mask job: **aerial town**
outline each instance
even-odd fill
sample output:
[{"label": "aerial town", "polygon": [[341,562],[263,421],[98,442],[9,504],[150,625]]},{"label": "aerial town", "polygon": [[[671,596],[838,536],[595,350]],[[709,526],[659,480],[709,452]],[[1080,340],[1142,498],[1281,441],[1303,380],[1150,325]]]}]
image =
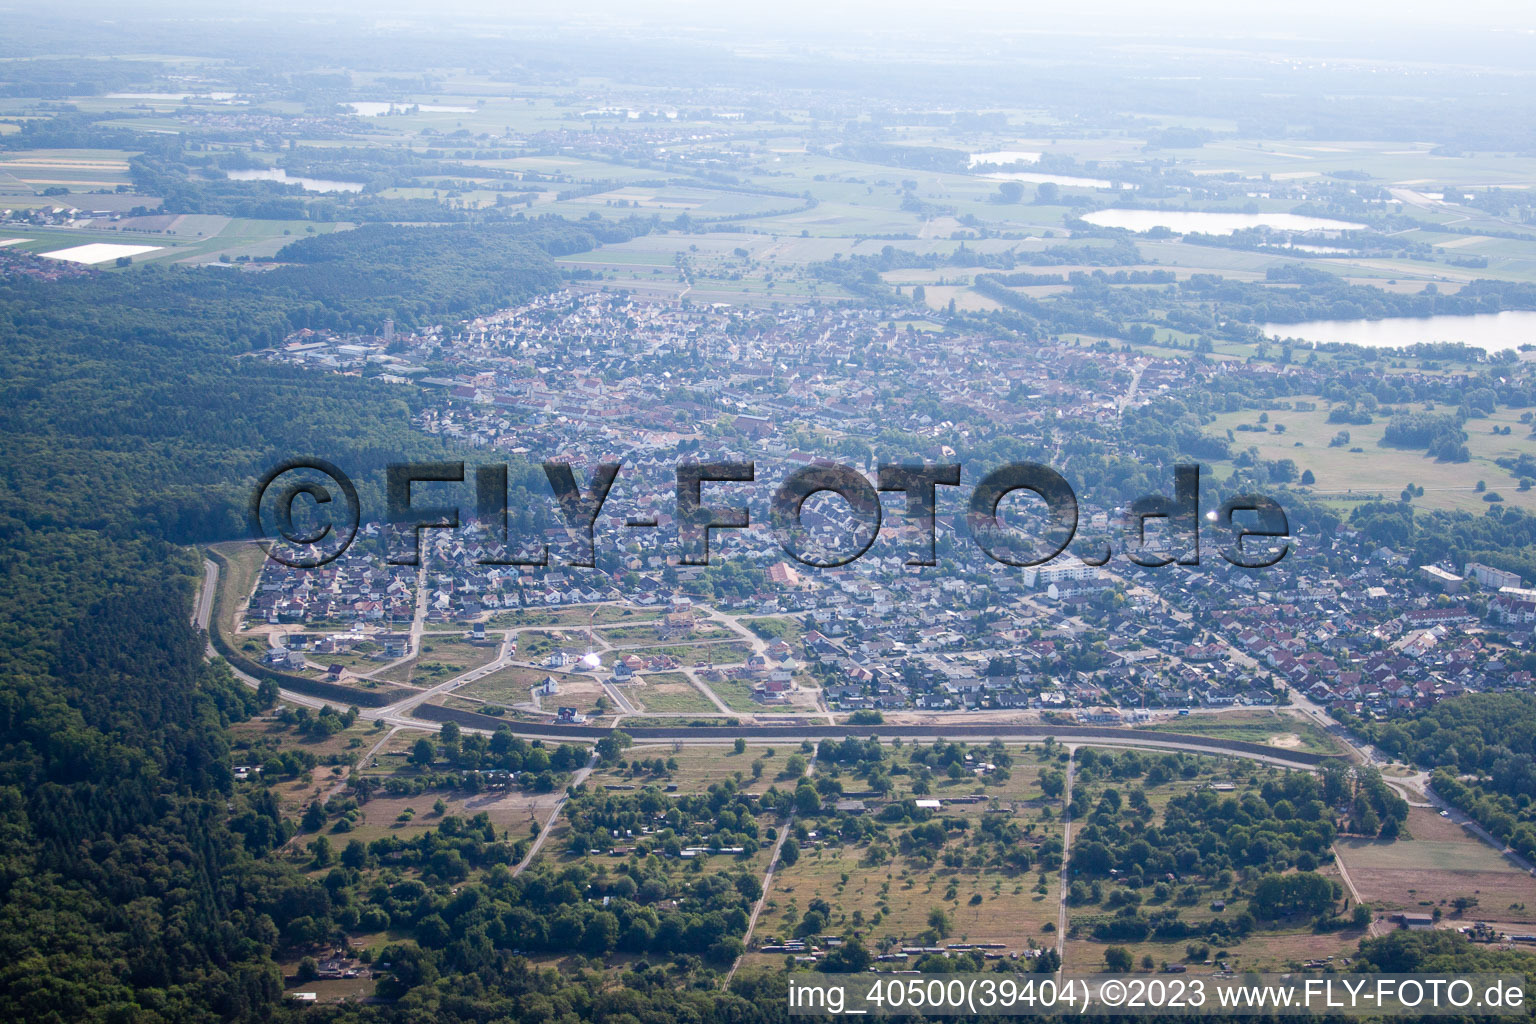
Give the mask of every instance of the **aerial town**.
[{"label": "aerial town", "polygon": [[[1367,544],[1356,530],[1294,531],[1282,571],[1236,571],[1215,556],[1210,538],[1200,565],[1141,566],[1119,557],[1097,566],[1067,554],[1034,568],[1003,565],[955,539],[964,528],[959,501],[938,500],[936,554],[948,571],[912,564],[910,530],[889,528],[860,560],[830,569],[790,557],[766,527],[765,493],[790,470],[840,457],[862,469],[887,460],[942,462],[1004,436],[1090,438],[1114,452],[1121,420],[1163,398],[1210,386],[1212,376],[1265,378],[1283,371],[1296,394],[1312,387],[1306,366],[1202,364],[1059,341],[1025,345],[930,330],[942,318],[898,324],[871,310],[843,307],[767,310],[644,301],[594,290],[566,289],[488,316],[405,335],[386,324],[370,337],[301,331],[260,357],[326,372],[368,376],[412,393],[420,427],[503,459],[623,465],[591,540],[595,569],[560,563],[572,542],[546,489],[544,514],[525,519],[553,553],[546,567],[489,565],[473,532],[425,531],[423,569],[385,565],[380,543],[362,544],[322,570],[298,570],[268,561],[247,609],[246,630],[266,635],[278,663],[316,674],[332,669],[327,656],[363,647],[387,663],[413,655],[409,631],[419,603],[430,626],[515,640],[518,611],[541,608],[623,607],[655,611],[660,625],[648,644],[605,643],[602,629],[556,631],[512,664],[559,671],[489,700],[472,681],[434,697],[450,706],[521,718],[602,723],[722,715],[753,721],[878,711],[887,722],[930,722],[934,713],[972,713],[991,721],[1135,722],[1186,712],[1301,704],[1341,720],[1386,718],[1468,692],[1531,687],[1531,673],[1517,667],[1536,618],[1536,594],[1520,576],[1482,564],[1416,565],[1407,552]],[[713,484],[755,510],[748,529],[715,532],[713,565],[679,565],[673,519],[675,462],[681,459],[754,461],[757,485]],[[827,500],[804,512],[812,549],[829,553],[860,530],[841,501]],[[1108,537],[1126,508],[1084,479],[1083,534]],[[681,712],[647,699],[647,678],[689,682],[704,701]],[[366,682],[379,663],[362,661],[331,676]],[[585,704],[550,699],[559,685],[589,695]],[[625,525],[636,514],[661,527],[646,537]],[[1044,451],[1070,466],[1070,449],[1046,439]],[[895,437],[917,438],[916,450],[900,452]]]}]

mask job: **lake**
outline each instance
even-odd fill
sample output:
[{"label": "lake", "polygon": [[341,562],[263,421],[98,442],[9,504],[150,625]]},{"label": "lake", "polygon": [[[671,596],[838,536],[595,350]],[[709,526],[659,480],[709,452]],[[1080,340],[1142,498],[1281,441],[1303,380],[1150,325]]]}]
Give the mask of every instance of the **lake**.
[{"label": "lake", "polygon": [[1121,228],[1137,232],[1146,232],[1155,227],[1165,227],[1178,234],[1197,233],[1217,235],[1233,233],[1238,230],[1265,227],[1280,230],[1307,231],[1327,230],[1336,231],[1364,229],[1363,224],[1283,213],[1252,214],[1219,212],[1190,212],[1125,209],[1108,209],[1092,212],[1081,219],[1099,226]]},{"label": "lake", "polygon": [[1373,348],[1394,348],[1434,342],[1460,342],[1492,353],[1536,342],[1536,311],[1504,311],[1496,313],[1460,315],[1443,315],[1421,318],[1402,317],[1373,320],[1329,320],[1284,324],[1262,324],[1261,329],[1267,336],[1296,338],[1315,343],[1343,343]]},{"label": "lake", "polygon": [[1331,255],[1356,255],[1358,250],[1337,247],[1303,244],[1287,242],[1279,247],[1316,254]]},{"label": "lake", "polygon": [[1002,150],[969,154],[969,167],[973,168],[979,165],[986,164],[1002,166],[1020,162],[1027,163],[1036,163],[1042,155],[1040,152]]},{"label": "lake", "polygon": [[361,116],[381,116],[393,113],[404,113],[414,107],[416,112],[425,113],[473,113],[476,109],[472,107],[423,104],[399,104],[384,102],[361,101],[348,104],[353,112]]},{"label": "lake", "polygon": [[364,188],[363,183],[290,176],[285,170],[278,168],[233,170],[226,172],[230,180],[247,181],[273,181],[288,184],[297,184],[307,191],[320,192],[360,192]]},{"label": "lake", "polygon": [[[1115,183],[1106,179],[1060,175],[1030,172],[991,172],[981,176],[989,180],[1008,180],[1026,183],[1053,183],[1061,186],[1102,189],[1115,187]],[[1123,182],[1118,186],[1122,189],[1136,189],[1137,185]]]}]

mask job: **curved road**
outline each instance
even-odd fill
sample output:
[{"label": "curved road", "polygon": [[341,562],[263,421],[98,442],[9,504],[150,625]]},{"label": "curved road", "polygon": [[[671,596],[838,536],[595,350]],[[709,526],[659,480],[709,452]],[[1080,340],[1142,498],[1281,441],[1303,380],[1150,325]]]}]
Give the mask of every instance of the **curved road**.
[{"label": "curved road", "polygon": [[[383,721],[390,726],[439,731],[443,722],[414,717],[411,712],[429,699],[489,674],[512,662],[509,650],[510,631],[504,636],[497,659],[385,707],[361,709],[362,718]],[[1289,768],[1313,768],[1313,764],[1287,756],[1287,752],[1278,748],[1273,754],[1231,750],[1215,744],[1190,743],[1187,739],[1164,739],[1128,734],[1123,737],[1112,735],[1091,737],[1091,745],[1176,750],[1191,750],[1223,756],[1235,756]],[[990,723],[985,735],[966,735],[967,740],[995,738],[1019,741],[1042,741],[1048,736],[1060,736],[1059,732],[1042,723]],[[196,626],[207,631],[211,624],[213,600],[220,574],[216,563],[204,559],[205,578],[194,605]],[[846,737],[848,731],[834,724],[828,724],[813,734],[776,732],[774,724],[744,728],[757,740],[794,740]],[[317,710],[337,703],[281,688],[282,700]],[[551,727],[508,722],[514,734],[548,739]],[[687,745],[721,745],[733,741],[728,737],[684,735],[672,739]],[[942,740],[956,738],[941,724],[934,724],[932,733],[903,737],[915,740]],[[254,689],[259,681],[231,665],[235,676]],[[206,651],[211,658],[217,656],[210,642]],[[573,730],[571,739],[584,738]]]}]

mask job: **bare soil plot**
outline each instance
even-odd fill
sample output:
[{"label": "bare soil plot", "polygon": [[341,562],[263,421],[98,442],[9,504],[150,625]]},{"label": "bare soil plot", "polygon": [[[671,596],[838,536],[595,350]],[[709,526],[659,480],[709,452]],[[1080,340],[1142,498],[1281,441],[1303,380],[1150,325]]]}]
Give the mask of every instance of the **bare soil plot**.
[{"label": "bare soil plot", "polygon": [[1334,845],[1362,896],[1379,910],[1427,912],[1438,906],[1448,916],[1453,914],[1452,904],[1459,896],[1477,900],[1477,909],[1466,912],[1467,920],[1483,919],[1484,915],[1515,922],[1536,923],[1536,880],[1455,823],[1442,819],[1431,809],[1414,807],[1409,814],[1408,831],[1414,838],[1392,842],[1358,839],[1341,839]]},{"label": "bare soil plot", "polygon": [[557,707],[572,707],[585,714],[589,714],[595,709],[597,700],[606,696],[603,686],[595,679],[588,676],[561,676],[558,695],[542,699],[545,709],[552,711]]},{"label": "bare soil plot", "polygon": [[649,712],[668,712],[712,714],[717,708],[684,676],[678,673],[663,673],[643,677],[646,682],[637,686],[627,687],[625,692],[631,702],[639,705]]},{"label": "bare soil plot", "polygon": [[617,652],[611,651],[603,653],[602,657],[604,666],[610,666],[620,657],[631,654],[644,658],[666,655],[671,657],[687,668],[708,665],[734,665],[744,663],[751,653],[751,647],[746,641],[728,641],[724,642],[702,642],[696,644],[681,642],[660,646],[636,647]]},{"label": "bare soil plot", "polygon": [[363,817],[350,832],[340,833],[336,841],[344,842],[355,838],[367,843],[386,835],[406,839],[437,826],[442,819],[431,810],[439,798],[447,805],[444,814],[470,818],[484,811],[499,832],[506,832],[512,841],[530,836],[535,825],[542,827],[559,802],[560,792],[534,794],[512,789],[505,789],[470,795],[446,791],[428,791],[418,795],[401,797],[383,796],[373,798],[362,805]]},{"label": "bare soil plot", "polygon": [[621,622],[641,622],[655,619],[664,613],[655,609],[630,609],[613,605],[599,605],[555,608],[523,608],[502,610],[490,616],[488,622],[491,627],[519,627],[548,625],[561,626],[585,626],[590,615],[594,624]]},{"label": "bare soil plot", "polygon": [[661,623],[624,623],[607,626],[593,626],[599,639],[605,643],[615,647],[628,647],[669,642],[684,643],[695,640],[730,639],[736,637],[735,633],[718,623],[708,620],[701,620],[694,623],[690,630],[673,630]]}]

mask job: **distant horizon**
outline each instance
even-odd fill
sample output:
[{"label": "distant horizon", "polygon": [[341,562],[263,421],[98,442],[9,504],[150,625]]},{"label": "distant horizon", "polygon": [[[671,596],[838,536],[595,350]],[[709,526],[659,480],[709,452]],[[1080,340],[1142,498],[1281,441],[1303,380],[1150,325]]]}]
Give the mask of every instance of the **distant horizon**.
[{"label": "distant horizon", "polygon": [[[139,20],[175,19],[188,26],[249,23],[279,28],[347,24],[362,33],[421,32],[430,37],[473,27],[512,34],[574,32],[590,38],[624,37],[764,46],[785,44],[854,53],[917,44],[1002,58],[1001,44],[1057,36],[1078,36],[1104,46],[1177,41],[1206,46],[1225,44],[1234,49],[1287,47],[1314,52],[1331,51],[1335,58],[1425,60],[1452,47],[1444,63],[1476,66],[1504,51],[1536,53],[1536,5],[1510,0],[1479,0],[1457,5],[1403,5],[1375,2],[1326,3],[1314,0],[1283,5],[1218,3],[1213,0],[1179,0],[1155,4],[1101,2],[1061,9],[982,0],[961,0],[938,7],[909,0],[887,3],[864,0],[827,4],[799,0],[739,8],[696,0],[661,0],[638,7],[618,0],[587,0],[554,8],[508,9],[492,0],[448,0],[426,8],[416,3],[330,4],[321,9],[292,0],[273,0],[260,9],[216,10],[185,0],[153,0],[135,6]],[[49,11],[49,20],[64,12],[106,24],[127,24],[121,6],[96,0],[72,0]],[[1493,53],[1455,50],[1473,40],[1497,47]],[[16,6],[7,15],[23,19],[29,10]]]}]

